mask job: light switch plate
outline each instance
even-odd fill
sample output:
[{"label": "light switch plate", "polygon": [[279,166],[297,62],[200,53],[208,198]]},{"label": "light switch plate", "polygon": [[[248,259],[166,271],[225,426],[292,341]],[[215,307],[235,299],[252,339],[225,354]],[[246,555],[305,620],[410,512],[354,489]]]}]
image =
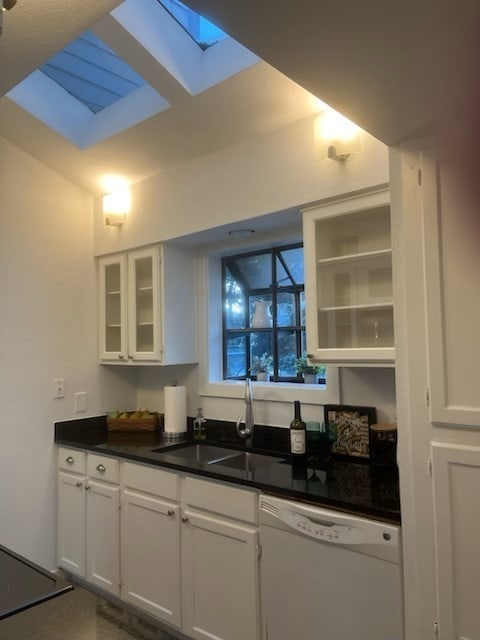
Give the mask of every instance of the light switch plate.
[{"label": "light switch plate", "polygon": [[77,392],[74,396],[74,405],[75,403],[74,411],[77,413],[86,411],[87,405],[87,393],[85,392]]}]

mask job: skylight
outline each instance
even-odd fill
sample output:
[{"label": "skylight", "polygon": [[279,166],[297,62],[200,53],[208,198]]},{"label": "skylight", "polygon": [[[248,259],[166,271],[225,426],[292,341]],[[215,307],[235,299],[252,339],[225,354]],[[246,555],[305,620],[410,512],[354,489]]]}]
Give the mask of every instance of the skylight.
[{"label": "skylight", "polygon": [[91,31],[87,31],[41,66],[40,70],[93,112],[97,113],[121,99],[145,84],[144,80],[125,62],[111,49]]},{"label": "skylight", "polygon": [[203,17],[189,8],[178,0],[157,0],[177,21],[202,49],[206,49],[228,36],[225,33]]}]

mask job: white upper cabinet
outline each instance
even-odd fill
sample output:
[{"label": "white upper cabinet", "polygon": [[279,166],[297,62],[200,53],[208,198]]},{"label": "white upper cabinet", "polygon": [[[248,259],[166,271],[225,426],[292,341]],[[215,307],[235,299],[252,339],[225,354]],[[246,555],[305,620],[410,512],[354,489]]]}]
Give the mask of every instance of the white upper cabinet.
[{"label": "white upper cabinet", "polygon": [[431,419],[433,423],[477,428],[480,424],[480,398],[478,380],[478,364],[480,360],[480,302],[479,287],[480,277],[478,204],[459,177],[461,173],[452,161],[423,156],[422,197],[424,228],[427,330]]},{"label": "white upper cabinet", "polygon": [[194,309],[195,292],[194,283],[194,257],[173,247],[164,246],[141,249],[99,259],[99,349],[101,362],[123,364],[182,364],[196,361]]},{"label": "white upper cabinet", "polygon": [[305,268],[307,352],[317,360],[328,363],[371,364],[385,365],[394,362],[393,298],[392,283],[392,260],[389,189],[378,189],[368,193],[311,207],[303,211]]}]

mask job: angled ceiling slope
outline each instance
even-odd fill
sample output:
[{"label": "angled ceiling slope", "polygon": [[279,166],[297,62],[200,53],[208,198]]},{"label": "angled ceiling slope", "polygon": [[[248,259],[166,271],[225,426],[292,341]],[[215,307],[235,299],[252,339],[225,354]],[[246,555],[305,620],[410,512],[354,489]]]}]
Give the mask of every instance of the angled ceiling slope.
[{"label": "angled ceiling slope", "polygon": [[[430,129],[455,129],[455,122],[469,116],[469,125],[475,125],[480,93],[480,81],[474,66],[480,55],[480,43],[477,26],[480,22],[480,3],[476,0],[453,0],[385,2],[380,0],[362,2],[321,0],[302,0],[273,3],[269,0],[185,0],[186,4],[204,15],[270,64],[339,111],[386,144],[391,145],[427,134]],[[465,139],[469,127],[464,127]]]}]

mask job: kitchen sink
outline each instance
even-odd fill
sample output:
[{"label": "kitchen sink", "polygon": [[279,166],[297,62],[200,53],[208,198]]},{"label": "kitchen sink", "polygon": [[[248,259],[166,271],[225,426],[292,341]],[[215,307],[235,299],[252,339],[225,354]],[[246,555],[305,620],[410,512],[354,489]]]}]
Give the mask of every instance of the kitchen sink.
[{"label": "kitchen sink", "polygon": [[205,445],[198,444],[187,446],[170,451],[163,449],[156,449],[152,451],[168,455],[168,459],[175,458],[183,464],[195,463],[198,464],[212,464],[217,463],[234,456],[238,456],[238,451],[221,447]]},{"label": "kitchen sink", "polygon": [[161,453],[170,461],[187,466],[191,464],[210,466],[217,465],[243,471],[252,471],[283,460],[278,457],[248,452],[240,452],[236,450],[221,447],[198,444],[185,446],[171,451],[163,449],[156,449],[151,452]]},{"label": "kitchen sink", "polygon": [[224,459],[212,460],[209,464],[216,464],[227,467],[247,471],[254,471],[258,469],[284,460],[273,456],[266,455],[247,452],[244,452],[239,454],[237,453]]}]

